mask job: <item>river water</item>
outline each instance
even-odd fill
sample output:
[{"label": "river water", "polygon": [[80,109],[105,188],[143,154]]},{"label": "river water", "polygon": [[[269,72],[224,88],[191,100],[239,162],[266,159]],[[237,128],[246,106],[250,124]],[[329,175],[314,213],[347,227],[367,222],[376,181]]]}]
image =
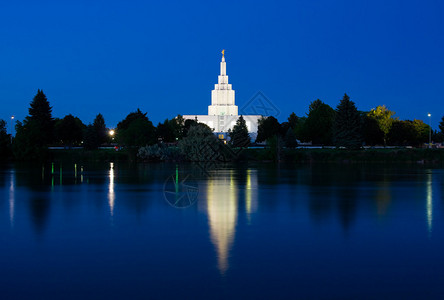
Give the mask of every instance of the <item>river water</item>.
[{"label": "river water", "polygon": [[420,166],[347,165],[315,165],[307,166],[266,164],[252,165],[172,164],[129,164],[107,163],[97,164],[54,163],[41,165],[13,165],[0,167],[0,299],[77,299],[82,298],[105,299],[444,299],[444,169]]}]

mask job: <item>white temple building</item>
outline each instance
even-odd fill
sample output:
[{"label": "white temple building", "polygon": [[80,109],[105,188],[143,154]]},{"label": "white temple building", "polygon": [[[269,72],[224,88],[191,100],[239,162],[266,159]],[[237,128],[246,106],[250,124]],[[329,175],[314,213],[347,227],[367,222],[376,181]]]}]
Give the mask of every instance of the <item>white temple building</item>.
[{"label": "white temple building", "polygon": [[[228,76],[226,70],[226,64],[223,49],[222,54],[222,59],[220,63],[220,74],[218,77],[218,82],[214,87],[211,94],[211,105],[208,106],[208,115],[184,115],[182,118],[196,120],[207,125],[221,138],[226,138],[228,130],[233,128],[240,115],[238,113],[238,107],[235,103],[235,92],[232,88],[232,85],[228,83]],[[263,116],[259,115],[242,115],[246,123],[251,138],[255,139],[257,135],[258,120]]]}]

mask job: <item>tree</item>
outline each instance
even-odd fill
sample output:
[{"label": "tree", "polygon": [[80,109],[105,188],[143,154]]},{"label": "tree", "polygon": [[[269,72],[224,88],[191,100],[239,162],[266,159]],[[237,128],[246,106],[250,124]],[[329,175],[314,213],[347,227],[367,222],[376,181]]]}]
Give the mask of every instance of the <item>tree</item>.
[{"label": "tree", "polygon": [[370,117],[368,112],[364,112],[366,113],[362,113],[362,131],[363,139],[366,145],[372,145],[384,144],[384,134],[380,128],[378,123],[376,119]]},{"label": "tree", "polygon": [[250,145],[250,137],[249,135],[247,126],[245,121],[242,115],[241,115],[236,122],[232,130],[229,131],[230,143],[233,147],[237,147],[246,148]]},{"label": "tree", "polygon": [[110,141],[110,139],[103,115],[99,113],[96,116],[92,124],[87,125],[89,126],[84,127],[84,132],[83,136],[84,146],[87,149],[97,149],[101,145]]},{"label": "tree", "polygon": [[391,145],[405,146],[408,145],[416,145],[416,139],[417,133],[412,121],[406,120],[407,121],[395,120],[392,125],[388,134],[388,143]]},{"label": "tree", "polygon": [[0,119],[0,160],[6,159],[10,156],[11,144],[11,135],[7,134],[6,125],[6,121]]},{"label": "tree", "polygon": [[189,129],[193,126],[195,126],[199,123],[196,120],[188,119],[186,121],[185,119],[183,130],[183,137],[186,137],[188,134]]},{"label": "tree", "polygon": [[294,130],[296,135],[296,138],[301,141],[306,141],[308,140],[306,135],[305,128],[305,123],[307,119],[306,117],[302,117],[298,119],[298,122]]},{"label": "tree", "polygon": [[173,123],[167,119],[162,123],[159,122],[159,123],[156,129],[156,137],[164,142],[171,142],[175,141],[175,134],[173,126]]},{"label": "tree", "polygon": [[271,116],[266,118],[263,117],[258,120],[258,134],[256,140],[256,142],[261,142],[265,141],[274,136],[278,136],[279,134],[280,129],[280,125],[277,119]]},{"label": "tree", "polygon": [[430,126],[426,124],[421,120],[414,119],[412,123],[415,130],[416,135],[415,138],[415,143],[416,145],[420,145],[429,141],[429,136]]},{"label": "tree", "polygon": [[201,123],[197,123],[196,125],[193,125],[189,128],[187,136],[182,139],[179,143],[179,148],[182,154],[192,161],[211,161],[217,158],[220,144],[216,137],[213,133],[212,129],[206,125]]},{"label": "tree", "polygon": [[66,146],[78,145],[82,142],[83,138],[83,132],[85,126],[80,119],[69,114],[62,119],[56,121],[55,128],[55,136],[57,141]]},{"label": "tree", "polygon": [[383,106],[377,106],[376,109],[372,109],[368,114],[369,117],[375,119],[380,129],[383,133],[384,146],[387,142],[387,136],[394,121],[394,120],[395,119],[391,117],[395,114],[395,112],[388,110],[385,105],[381,105]]},{"label": "tree", "polygon": [[290,127],[289,127],[285,135],[284,140],[285,146],[288,148],[295,148],[297,145],[296,135],[294,129]]},{"label": "tree", "polygon": [[103,115],[99,113],[100,114],[97,114],[93,122],[93,126],[96,140],[97,145],[101,145],[107,142],[109,138],[108,130],[107,130],[105,122]]},{"label": "tree", "polygon": [[336,109],[336,115],[334,125],[334,135],[335,145],[338,147],[343,147],[355,149],[362,147],[361,126],[361,120],[360,115],[353,101],[351,101],[348,95],[344,94],[343,98],[340,102]]},{"label": "tree", "polygon": [[46,96],[42,90],[38,89],[37,93],[30,104],[29,112],[29,116],[26,117],[24,124],[25,126],[29,126],[31,121],[33,121],[32,123],[39,127],[40,131],[39,137],[37,141],[39,145],[45,145],[53,141],[54,133],[54,120],[52,116],[52,108],[49,103]]},{"label": "tree", "polygon": [[288,122],[289,126],[293,129],[295,129],[298,124],[299,119],[295,113],[293,111],[288,118]]},{"label": "tree", "polygon": [[444,116],[443,116],[439,124],[439,128],[441,133],[444,134]]},{"label": "tree", "polygon": [[41,159],[46,155],[48,144],[52,142],[54,138],[54,120],[52,117],[52,109],[43,91],[38,90],[36,95],[30,103],[29,114],[25,119],[24,122],[17,122],[16,127],[16,135],[14,140],[13,149],[14,156],[18,159],[26,160]]},{"label": "tree", "polygon": [[142,146],[156,143],[155,136],[155,128],[151,122],[146,115],[148,113],[142,113],[139,108],[138,110],[127,115],[125,119],[118,123],[117,127],[116,138],[117,142],[123,145],[131,147]]},{"label": "tree", "polygon": [[332,129],[335,116],[335,111],[328,105],[317,99],[310,104],[308,116],[304,126],[305,136],[306,140],[311,140],[313,144],[319,144],[328,145],[332,144],[333,138],[333,133]]},{"label": "tree", "polygon": [[182,139],[183,137],[184,131],[185,121],[182,115],[179,115],[170,121],[170,125],[172,128],[175,139]]}]

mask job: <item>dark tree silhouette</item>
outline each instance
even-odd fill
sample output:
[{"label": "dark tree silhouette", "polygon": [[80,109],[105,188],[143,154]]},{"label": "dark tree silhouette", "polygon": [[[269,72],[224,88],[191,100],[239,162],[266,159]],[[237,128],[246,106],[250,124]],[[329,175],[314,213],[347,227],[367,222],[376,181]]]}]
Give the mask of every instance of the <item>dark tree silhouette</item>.
[{"label": "dark tree silhouette", "polygon": [[250,137],[249,135],[247,126],[245,121],[242,115],[241,115],[236,122],[232,130],[229,131],[230,140],[230,144],[234,147],[247,148],[250,144]]},{"label": "dark tree silhouette", "polygon": [[333,133],[332,129],[335,116],[335,111],[328,105],[317,99],[310,104],[308,116],[304,126],[305,138],[310,141],[310,140],[315,144],[331,145],[333,140]]},{"label": "dark tree silhouette", "polygon": [[127,115],[125,119],[118,123],[117,128],[116,139],[118,143],[123,145],[132,147],[149,145],[155,143],[155,128],[152,123],[147,117],[147,113],[142,113],[139,108],[138,110]]},{"label": "dark tree silhouette", "polygon": [[256,140],[256,142],[263,142],[275,136],[279,136],[280,126],[280,125],[277,119],[271,116],[266,118],[262,117],[262,118],[258,120],[258,134]]},{"label": "dark tree silhouette", "polygon": [[351,101],[348,95],[344,94],[343,98],[337,107],[334,125],[334,139],[336,147],[344,147],[353,149],[357,149],[362,146],[361,125],[361,118],[359,113],[353,101]]},{"label": "dark tree silhouette", "polygon": [[83,138],[83,131],[85,126],[80,119],[69,114],[62,119],[56,121],[55,128],[55,136],[58,142],[66,146],[78,145],[82,142]]}]

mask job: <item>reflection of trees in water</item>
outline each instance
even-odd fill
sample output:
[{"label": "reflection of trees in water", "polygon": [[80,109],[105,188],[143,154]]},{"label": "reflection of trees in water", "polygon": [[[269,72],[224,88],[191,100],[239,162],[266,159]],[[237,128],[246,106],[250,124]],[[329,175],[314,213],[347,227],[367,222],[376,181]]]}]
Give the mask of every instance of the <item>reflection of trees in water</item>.
[{"label": "reflection of trees in water", "polygon": [[29,199],[29,206],[31,219],[33,223],[35,229],[38,234],[42,234],[43,232],[49,216],[50,206],[50,200],[48,195],[35,195]]},{"label": "reflection of trees in water", "polygon": [[337,199],[336,201],[339,215],[339,219],[345,231],[348,231],[351,226],[356,218],[358,200],[357,187],[344,187],[339,189],[338,190],[337,195]]},{"label": "reflection of trees in water", "polygon": [[341,224],[345,230],[348,230],[356,218],[359,195],[358,190],[364,176],[365,172],[360,166],[333,164],[318,164],[305,169],[306,176],[301,176],[301,180],[307,184],[308,190],[309,209],[311,217],[318,222],[328,218],[333,214],[337,213]]}]

